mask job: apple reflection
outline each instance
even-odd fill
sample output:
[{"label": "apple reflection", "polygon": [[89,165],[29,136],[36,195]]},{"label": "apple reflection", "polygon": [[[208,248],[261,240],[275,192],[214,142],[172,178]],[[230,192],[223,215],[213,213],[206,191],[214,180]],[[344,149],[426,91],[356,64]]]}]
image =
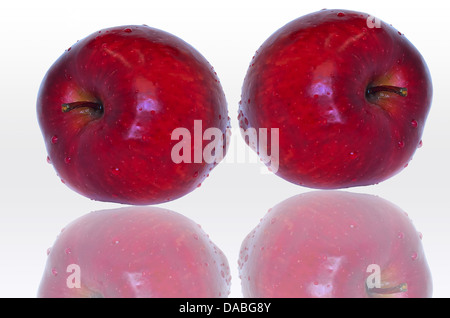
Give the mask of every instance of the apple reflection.
[{"label": "apple reflection", "polygon": [[156,207],[143,207],[139,206],[97,211],[86,214],[68,224],[59,235],[49,251],[45,270],[38,291],[38,297],[61,297],[65,298],[84,297],[102,297],[125,298],[150,297],[160,298],[197,297],[228,297],[230,290],[231,277],[227,259],[223,253],[211,240],[198,224],[179,213]]},{"label": "apple reflection", "polygon": [[421,242],[422,236],[415,228],[407,214],[394,204],[374,195],[352,193],[344,191],[324,190],[299,194],[283,201],[270,209],[253,231],[248,234],[242,244],[238,261],[243,295],[247,297],[312,297],[356,298],[375,297],[432,297],[432,279]]}]

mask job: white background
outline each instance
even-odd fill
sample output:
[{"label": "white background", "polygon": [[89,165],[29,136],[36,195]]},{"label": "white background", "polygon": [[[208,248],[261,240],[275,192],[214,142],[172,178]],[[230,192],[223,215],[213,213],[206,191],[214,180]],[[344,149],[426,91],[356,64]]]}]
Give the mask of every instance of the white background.
[{"label": "white background", "polygon": [[[170,32],[191,44],[205,56],[214,67],[220,78],[227,98],[233,127],[238,127],[236,117],[242,82],[254,52],[268,36],[288,22],[300,16],[325,8],[349,9],[369,13],[391,24],[405,35],[421,52],[428,64],[433,79],[434,91],[433,103],[423,137],[423,147],[418,149],[413,160],[405,170],[391,179],[374,186],[354,188],[348,191],[376,194],[399,206],[409,214],[417,229],[422,232],[425,251],[433,276],[435,297],[450,297],[450,257],[449,253],[450,233],[450,177],[448,161],[450,143],[449,72],[449,38],[448,1],[427,1],[426,6],[417,1],[245,1],[111,1],[78,1],[5,1],[0,10],[0,196],[2,203],[0,210],[0,297],[35,297],[45,264],[47,248],[51,246],[61,228],[74,219],[91,211],[119,207],[117,204],[95,202],[78,195],[61,183],[51,165],[47,164],[45,147],[36,119],[35,106],[39,85],[47,69],[65,50],[78,40],[100,29],[127,24],[145,24]],[[273,175],[261,173],[261,164],[250,162],[250,157],[242,164],[231,158],[216,167],[201,187],[184,197],[161,206],[183,214],[200,224],[227,256],[233,275],[231,297],[242,297],[237,269],[237,260],[241,241],[256,225],[269,208],[293,195],[312,190],[291,184]],[[238,149],[243,141],[235,133],[230,148]]]}]

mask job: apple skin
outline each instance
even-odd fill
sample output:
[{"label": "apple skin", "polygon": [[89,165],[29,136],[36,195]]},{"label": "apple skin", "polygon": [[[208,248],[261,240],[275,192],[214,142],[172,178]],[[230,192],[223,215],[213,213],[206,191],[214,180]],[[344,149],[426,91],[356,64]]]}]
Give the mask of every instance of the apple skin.
[{"label": "apple skin", "polygon": [[[205,297],[212,298],[229,296],[231,279],[228,262],[224,254],[210,239],[200,226],[190,219],[178,213],[161,208],[137,206],[91,212],[73,221],[64,228],[49,251],[44,273],[38,291],[38,298],[76,298],[93,297],[116,298],[154,298]],[[66,271],[71,263],[80,267],[80,288],[68,288],[67,281],[70,274]]]},{"label": "apple skin", "polygon": [[[375,20],[380,27],[372,27],[374,23],[368,14],[346,10],[322,10],[299,18],[285,25],[268,38],[257,51],[249,67],[243,84],[238,118],[241,129],[279,128],[279,154],[271,159],[279,161],[276,175],[295,184],[317,189],[338,189],[376,184],[390,178],[404,169],[421,143],[421,138],[432,101],[432,84],[429,71],[422,56],[403,34],[384,22]],[[407,96],[385,91],[368,93],[368,88],[391,86],[407,89]],[[264,151],[271,155],[270,143]],[[259,146],[253,146],[254,150],[260,152]]]},{"label": "apple skin", "polygon": [[[320,190],[294,196],[278,204],[268,211],[259,224],[245,239],[242,244],[239,257],[239,272],[244,297],[283,298],[356,298],[376,297],[423,298],[432,296],[432,279],[421,242],[422,236],[415,228],[407,214],[398,207],[382,198],[373,195],[353,193],[335,190]],[[378,265],[381,273],[380,280],[382,290],[366,288],[366,281],[371,273],[367,271],[370,264]],[[406,286],[408,290],[400,291],[398,286]]]},{"label": "apple skin", "polygon": [[[155,204],[172,200],[183,196],[197,188],[217,163],[193,162],[174,163],[171,157],[171,149],[180,140],[171,140],[172,131],[177,128],[187,128],[194,138],[194,120],[202,120],[202,133],[209,127],[220,129],[224,134],[229,124],[227,106],[225,96],[218,78],[212,67],[202,55],[186,42],[166,32],[143,25],[129,25],[101,30],[86,37],[65,51],[59,59],[51,66],[42,82],[37,99],[37,115],[48,153],[48,159],[63,182],[78,193],[95,200],[138,205]],[[71,107],[70,111],[62,112],[62,105],[84,102],[85,107]],[[193,141],[191,153],[195,151]],[[207,141],[201,141],[203,148]]]}]

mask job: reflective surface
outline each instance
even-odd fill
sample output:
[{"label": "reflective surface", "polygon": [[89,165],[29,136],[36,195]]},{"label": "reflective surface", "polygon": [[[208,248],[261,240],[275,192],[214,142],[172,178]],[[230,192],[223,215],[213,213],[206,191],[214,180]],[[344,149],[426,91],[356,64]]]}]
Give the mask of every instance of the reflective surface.
[{"label": "reflective surface", "polygon": [[[46,162],[47,153],[36,121],[35,107],[37,92],[44,73],[57,58],[83,34],[88,34],[95,30],[123,23],[145,23],[155,27],[164,28],[194,45],[214,66],[224,88],[229,106],[232,127],[239,127],[236,117],[243,78],[256,49],[275,30],[296,17],[319,9],[316,3],[304,3],[300,6],[298,1],[283,1],[274,6],[273,2],[255,1],[203,2],[182,1],[143,3],[138,5],[101,1],[80,1],[75,6],[51,2],[5,2],[0,13],[0,31],[4,44],[0,54],[2,113],[0,117],[1,147],[0,165],[2,169],[0,184],[2,204],[0,215],[0,296],[5,297],[35,297],[47,257],[46,251],[64,225],[90,211],[115,208],[119,205],[90,201],[71,191],[55,176],[54,168]],[[450,214],[449,123],[450,113],[448,92],[449,44],[444,37],[449,29],[447,2],[437,4],[427,3],[381,1],[375,6],[371,2],[341,1],[340,6],[365,11],[389,22],[412,41],[427,60],[435,85],[433,104],[423,136],[423,144],[407,168],[393,178],[374,186],[354,188],[350,191],[378,195],[407,211],[415,226],[423,235],[422,243],[433,275],[434,297],[449,297],[450,276],[449,272]],[[268,173],[255,156],[246,150],[238,131],[233,131],[230,150],[223,165],[218,165],[199,188],[190,195],[162,205],[197,221],[228,257],[232,277],[231,296],[242,297],[237,263],[240,245],[245,236],[256,226],[269,208],[287,198],[309,190],[284,181],[280,178]],[[17,23],[26,19],[27,23]]]}]

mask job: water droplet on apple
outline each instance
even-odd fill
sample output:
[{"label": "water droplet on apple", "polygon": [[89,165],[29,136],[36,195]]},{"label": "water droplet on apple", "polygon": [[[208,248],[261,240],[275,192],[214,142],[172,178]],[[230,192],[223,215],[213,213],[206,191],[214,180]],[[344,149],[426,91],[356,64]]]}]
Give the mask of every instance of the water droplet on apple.
[{"label": "water droplet on apple", "polygon": [[66,164],[69,164],[71,161],[71,157],[67,156],[67,158],[66,156],[64,160]]},{"label": "water droplet on apple", "polygon": [[404,238],[404,233],[402,232],[398,232],[397,237],[397,238],[402,239]]},{"label": "water droplet on apple", "polygon": [[336,16],[340,17],[344,17],[346,15],[342,12],[340,12],[336,14],[338,15]]},{"label": "water droplet on apple", "polygon": [[419,239],[422,240],[423,238],[423,234],[420,232],[418,232]]},{"label": "water droplet on apple", "polygon": [[47,247],[46,253],[47,257],[51,252],[51,247],[49,247],[48,249]]},{"label": "water droplet on apple", "polygon": [[397,146],[398,144],[398,148],[404,148],[405,145],[403,141],[398,141]]},{"label": "water droplet on apple", "polygon": [[276,222],[276,218],[272,218],[270,221],[270,224],[274,224]]},{"label": "water droplet on apple", "polygon": [[129,33],[133,32],[132,31],[130,28],[126,28],[125,30],[124,28],[124,32]]},{"label": "water droplet on apple", "polygon": [[65,254],[69,255],[70,253],[71,255],[71,249],[70,248],[66,248],[65,250]]},{"label": "water droplet on apple", "polygon": [[411,254],[411,258],[414,262],[418,257],[418,253],[417,252],[414,252]]},{"label": "water droplet on apple", "polygon": [[53,269],[52,267],[51,272],[54,276],[57,276],[58,274],[57,270],[54,268]]},{"label": "water droplet on apple", "polygon": [[197,240],[199,239],[199,236],[196,234],[194,234],[193,237],[196,241]]},{"label": "water droplet on apple", "polygon": [[354,160],[355,159],[358,157],[357,153],[354,151],[353,151],[349,153],[350,159]]},{"label": "water droplet on apple", "polygon": [[193,179],[194,178],[198,177],[199,173],[197,170],[193,175]]},{"label": "water droplet on apple", "polygon": [[51,139],[51,143],[54,144],[56,144],[58,142],[58,138],[55,134]]},{"label": "water droplet on apple", "polygon": [[47,156],[46,160],[48,164],[52,164],[51,160],[49,156]]},{"label": "water droplet on apple", "polygon": [[70,47],[66,50],[69,52],[72,48],[73,47]]},{"label": "water droplet on apple", "polygon": [[118,174],[119,176],[120,170],[120,169],[116,167],[113,167],[111,170],[112,174],[117,176]]},{"label": "water droplet on apple", "polygon": [[416,148],[421,148],[423,146],[423,142],[421,139],[418,144],[418,147]]},{"label": "water droplet on apple", "polygon": [[417,121],[413,119],[411,122],[411,126],[415,128],[418,126],[418,122]]}]

